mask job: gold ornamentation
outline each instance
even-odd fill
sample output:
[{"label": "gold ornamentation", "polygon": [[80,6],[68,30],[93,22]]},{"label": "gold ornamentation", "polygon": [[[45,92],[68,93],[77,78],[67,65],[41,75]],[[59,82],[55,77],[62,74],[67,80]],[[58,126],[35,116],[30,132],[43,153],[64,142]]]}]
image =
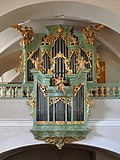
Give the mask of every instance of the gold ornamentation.
[{"label": "gold ornamentation", "polygon": [[14,69],[15,71],[20,73],[21,78],[23,79],[24,69],[23,68],[24,58],[22,53],[19,57],[20,61],[19,59],[19,66]]},{"label": "gold ornamentation", "polygon": [[51,50],[42,50],[40,53],[41,59],[43,59],[43,58],[46,53],[50,59],[52,54]]},{"label": "gold ornamentation", "polygon": [[31,52],[28,52],[28,56],[29,55],[27,59],[28,61],[33,55],[34,57],[34,55],[38,50],[38,48],[33,51]]},{"label": "gold ornamentation", "polygon": [[13,28],[14,28],[18,30],[22,33],[23,38],[21,42],[22,45],[26,45],[25,46],[30,44],[33,40],[34,33],[32,28],[30,27],[29,29],[27,26],[23,27],[23,26],[16,24],[18,25],[14,25],[10,27]]},{"label": "gold ornamentation", "polygon": [[[55,104],[59,102],[60,101],[64,103],[64,104],[67,103],[67,105],[71,106],[71,100],[68,96],[68,98],[64,97],[55,97]],[[53,99],[50,97],[49,103],[50,101],[50,107],[53,103]]]},{"label": "gold ornamentation", "polygon": [[65,86],[64,82],[65,84],[65,79],[64,81],[63,77],[58,76],[60,77],[56,78],[55,79],[56,90],[60,90],[61,91],[65,94],[65,89],[64,91]]},{"label": "gold ornamentation", "polygon": [[40,70],[43,74],[45,71],[44,67],[42,66],[43,60],[40,60],[38,56],[35,60],[30,57],[30,59],[34,65],[36,69]]},{"label": "gold ornamentation", "polygon": [[63,40],[67,46],[67,36],[66,36],[62,34],[60,33],[62,32],[57,32],[61,34],[52,34],[52,33],[47,36],[43,37],[43,39],[41,43],[43,45],[51,45],[53,47],[54,46],[56,41],[60,38],[63,39]]},{"label": "gold ornamentation", "polygon": [[61,27],[59,25],[58,28],[56,30],[57,33],[61,33],[65,30]]},{"label": "gold ornamentation", "polygon": [[30,114],[32,117],[33,115],[33,114],[35,106],[34,93],[32,91],[31,96],[31,97],[32,98],[28,99],[26,103],[27,103],[27,105],[31,106],[32,110]]},{"label": "gold ornamentation", "polygon": [[77,138],[79,137],[47,137],[43,138],[35,138],[38,140],[45,140],[43,141],[48,142],[56,145],[58,149],[62,149],[62,147],[66,144],[81,140],[85,138],[86,137],[81,138],[83,137]]},{"label": "gold ornamentation", "polygon": [[100,79],[100,75],[102,71],[103,72],[105,70],[104,66],[100,66],[100,57],[98,53],[96,53],[96,78],[99,79]]},{"label": "gold ornamentation", "polygon": [[70,59],[73,55],[74,54],[75,54],[77,58],[78,58],[80,54],[80,50],[69,50]]},{"label": "gold ornamentation", "polygon": [[90,62],[86,62],[86,59],[85,61],[84,57],[79,58],[81,59],[77,59],[77,63],[75,64],[76,66],[77,73],[81,72],[80,71],[80,70],[84,70],[86,66],[84,65],[89,64],[90,64]]},{"label": "gold ornamentation", "polygon": [[70,37],[70,45],[78,45],[79,43],[77,37],[74,35],[70,34],[69,39]]},{"label": "gold ornamentation", "polygon": [[90,60],[92,60],[92,52],[91,51],[87,51],[83,48],[81,48]]},{"label": "gold ornamentation", "polygon": [[53,74],[55,71],[55,66],[56,62],[55,59],[51,59],[51,65],[50,70],[49,68],[47,73],[49,74]]},{"label": "gold ornamentation", "polygon": [[73,91],[74,91],[73,95],[76,96],[78,92],[84,84],[85,83],[82,83],[77,86],[74,86]]},{"label": "gold ornamentation", "polygon": [[69,67],[70,64],[68,63],[70,63],[68,59],[60,52],[54,57],[53,58],[51,61],[51,67],[49,68],[52,68],[48,70],[48,74],[50,74],[54,73],[55,63],[56,65],[56,59],[59,58],[63,58],[64,60],[65,68],[67,71],[68,76],[70,74],[72,74],[72,71]]},{"label": "gold ornamentation", "polygon": [[51,37],[51,33],[50,35],[43,37],[41,44],[44,45],[51,45],[52,41]]},{"label": "gold ornamentation", "polygon": [[88,44],[93,45],[95,43],[96,39],[96,37],[94,37],[98,34],[97,33],[99,30],[100,29],[104,27],[102,24],[98,24],[95,26],[91,26],[85,27],[83,28],[83,32],[85,35],[87,39]]},{"label": "gold ornamentation", "polygon": [[58,34],[60,35],[53,34],[55,35],[52,35],[51,39],[52,37],[52,46],[54,46],[56,41],[60,38],[64,41],[67,46],[67,36],[66,36],[62,34]]},{"label": "gold ornamentation", "polygon": [[47,87],[41,84],[38,84],[39,89],[40,89],[45,97],[47,97],[47,93],[48,91]]},{"label": "gold ornamentation", "polygon": [[93,103],[90,98],[90,93],[87,91],[85,102],[87,107],[87,117],[89,117],[90,113],[90,108],[93,104]]},{"label": "gold ornamentation", "polygon": [[84,123],[84,121],[37,121],[36,124],[38,125],[47,124],[45,125],[49,124],[54,125],[54,124],[59,125],[71,124],[70,125],[76,124],[83,125]]}]

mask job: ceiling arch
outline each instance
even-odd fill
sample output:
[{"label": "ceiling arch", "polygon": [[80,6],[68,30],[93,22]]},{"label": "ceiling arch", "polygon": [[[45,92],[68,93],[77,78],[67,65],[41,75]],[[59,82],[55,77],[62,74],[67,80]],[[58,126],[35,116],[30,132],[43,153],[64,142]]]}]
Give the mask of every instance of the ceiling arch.
[{"label": "ceiling arch", "polygon": [[[88,4],[88,0],[84,1],[83,0],[75,1],[76,0],[70,1],[54,1],[46,0],[48,1],[42,0],[40,4],[39,0],[34,1],[34,5],[31,0],[29,0],[26,2],[22,0],[21,3],[17,3],[15,0],[11,0],[14,2],[9,5],[8,6],[6,0],[2,3],[4,10],[3,8],[0,12],[1,17],[0,18],[0,24],[2,24],[0,27],[0,31],[1,31],[10,26],[24,21],[30,19],[30,20],[41,19],[45,19],[54,18],[57,16],[63,15],[67,18],[72,19],[76,19],[80,20],[82,19],[86,20],[86,19],[91,21],[94,22],[101,23],[117,31],[118,32],[120,32],[120,18],[120,14],[117,9],[113,11],[113,7],[109,7],[109,5],[112,6],[112,1],[110,0],[111,1],[106,0],[105,2],[108,2],[108,7],[107,4],[103,5],[103,3],[96,3],[96,1],[94,6],[94,0],[90,3],[90,1]],[[114,4],[117,5],[117,3]]]}]

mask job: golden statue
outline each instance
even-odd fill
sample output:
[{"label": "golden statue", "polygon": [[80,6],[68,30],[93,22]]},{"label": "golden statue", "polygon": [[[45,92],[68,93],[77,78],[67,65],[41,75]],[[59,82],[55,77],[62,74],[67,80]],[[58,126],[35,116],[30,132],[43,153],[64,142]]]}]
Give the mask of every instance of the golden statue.
[{"label": "golden statue", "polygon": [[43,72],[44,74],[45,70],[42,65],[43,60],[41,60],[37,57],[34,61],[34,59],[30,57],[30,59],[34,65],[36,69],[37,69]]},{"label": "golden statue", "polygon": [[59,90],[61,90],[65,95],[65,89],[64,91],[65,84],[64,86],[65,81],[64,81],[63,77],[58,76],[60,77],[56,78],[55,79],[55,85],[57,86],[56,89]]},{"label": "golden statue", "polygon": [[81,59],[77,59],[77,63],[76,66],[77,74],[80,70],[84,70],[85,69],[85,65],[90,63],[85,61],[87,60],[84,59],[84,57],[81,57]]}]

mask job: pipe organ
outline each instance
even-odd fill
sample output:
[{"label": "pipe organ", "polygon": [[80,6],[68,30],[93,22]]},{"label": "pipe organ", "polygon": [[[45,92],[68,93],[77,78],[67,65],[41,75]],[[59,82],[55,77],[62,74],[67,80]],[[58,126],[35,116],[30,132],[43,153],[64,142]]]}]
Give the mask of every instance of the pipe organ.
[{"label": "pipe organ", "polygon": [[87,119],[91,102],[90,103],[89,95],[87,92],[87,81],[96,82],[96,65],[95,61],[96,57],[95,53],[97,48],[95,44],[89,44],[87,40],[88,36],[82,32],[78,33],[75,33],[72,26],[64,25],[55,25],[53,26],[47,26],[48,34],[37,34],[31,39],[31,43],[27,45],[23,43],[21,44],[24,56],[24,60],[23,65],[27,67],[23,70],[24,83],[33,83],[34,85],[32,105],[33,117],[33,127],[32,131],[36,139],[42,140],[56,144],[57,147],[60,148],[66,143],[68,143],[85,138],[89,130],[87,127]]}]

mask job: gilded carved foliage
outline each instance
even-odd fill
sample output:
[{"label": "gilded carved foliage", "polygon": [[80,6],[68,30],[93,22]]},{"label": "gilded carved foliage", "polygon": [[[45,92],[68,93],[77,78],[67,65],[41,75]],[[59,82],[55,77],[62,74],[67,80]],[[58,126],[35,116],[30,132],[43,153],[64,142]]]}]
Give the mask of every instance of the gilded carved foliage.
[{"label": "gilded carved foliage", "polygon": [[93,45],[96,41],[96,36],[99,30],[100,29],[104,27],[102,24],[98,24],[94,26],[90,25],[92,26],[87,26],[83,28],[83,33],[85,34],[88,44]]},{"label": "gilded carved foliage", "polygon": [[33,116],[34,114],[33,115],[34,111],[35,105],[34,93],[32,91],[31,96],[32,97],[27,100],[27,105],[29,105],[32,109],[30,115]]},{"label": "gilded carved foliage", "polygon": [[23,70],[24,58],[22,53],[19,57],[19,66],[14,69],[16,72],[20,73],[21,78],[23,79],[24,69]]},{"label": "gilded carved foliage", "polygon": [[74,35],[71,34],[69,35],[70,45],[79,45],[79,43],[78,38]]},{"label": "gilded carved foliage", "polygon": [[96,78],[99,79],[100,77],[101,71],[102,73],[105,69],[104,66],[100,66],[100,57],[98,53],[96,53]]},{"label": "gilded carved foliage", "polygon": [[90,108],[93,104],[93,103],[90,98],[90,94],[87,90],[85,102],[86,103],[87,111],[87,117],[89,117],[90,113]]},{"label": "gilded carved foliage", "polygon": [[83,138],[81,137],[82,138],[76,137],[46,137],[44,138],[35,138],[38,140],[45,140],[43,141],[48,142],[56,145],[58,149],[62,149],[62,147],[66,144],[81,140],[82,139],[86,138],[84,136]]},{"label": "gilded carved foliage", "polygon": [[31,41],[32,42],[34,35],[33,29],[30,27],[29,29],[27,26],[23,27],[22,25],[17,25],[19,24],[11,26],[11,28],[14,28],[21,32],[23,38],[21,42],[21,44],[27,46],[25,45],[30,45]]},{"label": "gilded carved foliage", "polygon": [[41,84],[38,84],[39,89],[40,89],[45,97],[47,97],[48,88],[45,86]]},{"label": "gilded carved foliage", "polygon": [[61,27],[59,25],[58,27],[55,32],[56,32],[56,34],[50,33],[52,34],[47,35],[44,37],[43,38],[41,44],[42,45],[51,45],[52,47],[55,45],[55,41],[56,42],[58,38],[60,38],[64,40],[66,45],[67,45],[67,40],[68,36],[61,33],[65,30]]},{"label": "gilded carved foliage", "polygon": [[82,83],[76,86],[74,86],[73,91],[74,91],[73,95],[76,96],[78,92],[84,84],[85,83]]},{"label": "gilded carved foliage", "polygon": [[[67,103],[67,105],[71,106],[71,100],[68,96],[68,98],[64,97],[55,97],[55,101],[54,99],[56,105],[59,101],[60,101],[64,103],[64,104]],[[50,97],[49,101],[50,107],[53,103],[53,98]]]},{"label": "gilded carved foliage", "polygon": [[49,70],[48,69],[48,74],[50,74],[54,73],[55,66],[56,62],[57,64],[56,59],[61,58],[65,59],[64,60],[65,68],[67,70],[67,74],[72,74],[72,70],[70,68],[70,61],[60,52],[54,57],[53,58],[51,61],[51,66]]}]

